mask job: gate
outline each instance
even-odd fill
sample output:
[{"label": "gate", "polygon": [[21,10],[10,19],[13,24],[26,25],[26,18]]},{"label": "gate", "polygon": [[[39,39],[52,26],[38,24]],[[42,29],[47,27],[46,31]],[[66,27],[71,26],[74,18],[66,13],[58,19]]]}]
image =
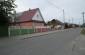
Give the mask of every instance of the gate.
[{"label": "gate", "polygon": [[8,36],[8,27],[0,27],[0,37],[4,36]]}]

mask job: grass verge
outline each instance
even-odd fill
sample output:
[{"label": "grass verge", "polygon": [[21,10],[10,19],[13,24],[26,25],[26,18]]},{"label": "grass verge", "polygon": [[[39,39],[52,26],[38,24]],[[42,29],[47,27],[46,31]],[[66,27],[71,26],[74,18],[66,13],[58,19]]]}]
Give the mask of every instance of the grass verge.
[{"label": "grass verge", "polygon": [[84,28],[81,32],[81,34],[85,35],[85,30]]}]

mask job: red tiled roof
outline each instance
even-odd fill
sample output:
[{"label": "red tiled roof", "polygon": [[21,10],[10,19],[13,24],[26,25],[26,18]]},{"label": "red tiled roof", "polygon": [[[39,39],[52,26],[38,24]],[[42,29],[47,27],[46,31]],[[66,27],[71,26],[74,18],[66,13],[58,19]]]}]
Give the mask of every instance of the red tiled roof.
[{"label": "red tiled roof", "polygon": [[[38,9],[39,11],[39,8],[38,8],[34,9],[31,10],[30,8],[28,11],[24,11],[21,15],[21,16],[17,18],[16,22],[22,22],[31,21],[32,17],[34,16]],[[44,21],[43,20],[43,22],[44,22]]]}]

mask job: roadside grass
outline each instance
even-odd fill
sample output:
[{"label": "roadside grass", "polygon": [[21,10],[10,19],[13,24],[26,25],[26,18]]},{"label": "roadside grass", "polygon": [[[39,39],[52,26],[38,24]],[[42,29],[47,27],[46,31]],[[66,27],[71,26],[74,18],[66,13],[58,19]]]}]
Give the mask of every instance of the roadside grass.
[{"label": "roadside grass", "polygon": [[85,30],[84,28],[81,32],[81,34],[85,35]]}]

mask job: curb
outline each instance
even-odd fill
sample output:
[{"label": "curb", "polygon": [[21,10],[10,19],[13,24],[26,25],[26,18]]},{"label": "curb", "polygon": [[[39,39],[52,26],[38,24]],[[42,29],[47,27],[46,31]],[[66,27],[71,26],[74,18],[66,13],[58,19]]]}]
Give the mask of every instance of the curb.
[{"label": "curb", "polygon": [[58,31],[47,33],[42,34],[38,35],[31,36],[19,39],[21,40],[31,38],[41,36],[50,34],[62,31],[64,30],[58,30]]},{"label": "curb", "polygon": [[[26,39],[36,37],[46,35],[58,32],[63,31],[65,30],[59,30],[57,31],[46,33],[41,34],[37,35],[34,35],[26,37],[18,38],[16,37],[14,38],[17,38],[17,41]],[[0,44],[1,45],[12,43],[14,43],[16,40],[14,40],[10,42],[5,41],[7,42],[2,41]],[[18,36],[20,37],[20,35]],[[24,36],[24,35],[23,34],[23,36]]]}]

